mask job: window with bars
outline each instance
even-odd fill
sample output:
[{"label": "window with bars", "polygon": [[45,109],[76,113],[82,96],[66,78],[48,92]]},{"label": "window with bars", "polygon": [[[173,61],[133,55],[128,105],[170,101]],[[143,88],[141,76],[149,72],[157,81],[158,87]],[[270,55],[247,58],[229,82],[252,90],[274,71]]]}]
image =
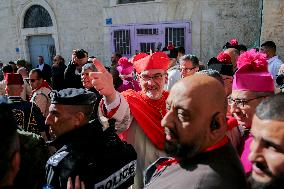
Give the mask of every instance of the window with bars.
[{"label": "window with bars", "polygon": [[119,52],[125,56],[129,57],[136,52],[144,52],[149,53],[151,48],[154,51],[158,49],[162,49],[167,46],[170,42],[176,47],[182,46],[186,49],[186,53],[191,53],[191,41],[190,22],[174,22],[172,23],[168,23],[146,24],[135,24],[119,25],[111,26],[110,29],[111,38],[110,39],[110,48],[111,52]]},{"label": "window with bars", "polygon": [[117,3],[120,4],[134,3],[142,2],[155,1],[153,0],[118,0]]},{"label": "window with bars", "polygon": [[146,29],[142,28],[144,29],[137,29],[136,32],[137,30],[137,35],[158,35],[159,33],[158,32],[158,28],[152,28]]},{"label": "window with bars", "polygon": [[39,5],[32,5],[27,11],[24,18],[24,28],[31,28],[44,27],[48,27],[53,25],[51,18],[47,10],[43,7]]},{"label": "window with bars", "polygon": [[183,46],[184,48],[185,44],[184,46],[185,36],[185,28],[180,28],[166,27],[165,30],[165,43],[166,45],[171,43],[172,44],[176,47]]},{"label": "window with bars", "polygon": [[155,42],[152,43],[140,43],[140,52],[149,53],[150,51],[151,49],[153,53],[155,49]]},{"label": "window with bars", "polygon": [[130,36],[130,30],[117,30],[113,31],[113,43],[115,48],[115,52],[118,52],[124,55],[131,55]]}]

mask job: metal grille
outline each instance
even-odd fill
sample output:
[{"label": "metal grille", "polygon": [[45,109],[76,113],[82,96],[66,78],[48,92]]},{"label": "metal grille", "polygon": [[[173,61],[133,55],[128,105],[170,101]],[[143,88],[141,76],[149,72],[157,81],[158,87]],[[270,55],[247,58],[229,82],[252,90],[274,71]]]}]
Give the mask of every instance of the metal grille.
[{"label": "metal grille", "polygon": [[113,41],[115,49],[115,52],[118,52],[124,55],[131,55],[130,37],[130,30],[115,30],[114,33]]},{"label": "metal grille", "polygon": [[155,0],[118,0],[118,4],[122,4],[133,3],[142,2],[153,1]]},{"label": "metal grille", "polygon": [[183,46],[184,48],[185,36],[185,28],[175,28],[167,27],[165,33],[165,44],[167,45],[171,43],[172,44],[176,47]]},{"label": "metal grille", "polygon": [[137,30],[137,35],[158,35],[159,33],[158,34],[158,29],[156,28],[152,28],[148,29],[137,29],[136,32]]},{"label": "metal grille", "polygon": [[154,52],[155,48],[155,43],[140,43],[140,51],[145,53],[149,53],[151,48],[152,52]]},{"label": "metal grille", "polygon": [[48,27],[53,25],[51,18],[47,10],[43,7],[39,5],[32,5],[27,11],[24,18],[24,28],[29,28],[44,27]]}]

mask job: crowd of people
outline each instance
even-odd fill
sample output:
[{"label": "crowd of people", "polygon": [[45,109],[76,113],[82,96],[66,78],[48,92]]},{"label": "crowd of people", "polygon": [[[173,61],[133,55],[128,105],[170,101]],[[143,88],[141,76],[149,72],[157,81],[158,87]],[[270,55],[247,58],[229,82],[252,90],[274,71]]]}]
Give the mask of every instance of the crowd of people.
[{"label": "crowd of people", "polygon": [[83,48],[72,51],[71,60],[67,65],[62,56],[56,55],[51,66],[45,63],[43,56],[38,56],[38,66],[30,70],[23,59],[0,66],[3,78],[0,84],[0,188],[62,188],[66,189],[95,188],[101,189],[120,188],[140,189],[145,188],[195,188],[211,189],[216,188],[257,189],[284,188],[284,96],[281,91],[284,86],[284,65],[276,54],[276,44],[272,41],[265,41],[260,48],[247,49],[245,45],[240,45],[235,38],[224,45],[222,52],[209,60],[207,64],[202,63],[196,55],[186,54],[184,47],[174,47],[171,43],[161,51],[146,53],[138,53],[129,59],[118,53],[113,53],[111,57],[111,67],[106,67],[97,57],[90,57]]}]

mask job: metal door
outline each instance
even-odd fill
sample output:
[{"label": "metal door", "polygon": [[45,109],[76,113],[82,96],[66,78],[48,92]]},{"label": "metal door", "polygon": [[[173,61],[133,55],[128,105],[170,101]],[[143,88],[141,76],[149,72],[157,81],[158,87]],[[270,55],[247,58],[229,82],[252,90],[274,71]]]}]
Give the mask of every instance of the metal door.
[{"label": "metal door", "polygon": [[134,30],[135,34],[135,42],[134,40],[133,45],[134,47],[136,52],[140,52],[149,53],[151,49],[153,53],[155,51],[158,49],[159,49],[160,51],[163,45],[163,35],[161,35],[162,31],[162,29],[160,25],[158,24],[146,24],[144,25],[136,25]]},{"label": "metal door", "polygon": [[185,48],[187,54],[192,52],[191,45],[191,33],[190,22],[183,22],[181,23],[167,23],[163,24],[164,32],[164,37],[165,45],[172,44],[177,47],[182,46]]},{"label": "metal door", "polygon": [[54,40],[51,35],[41,35],[39,36],[30,36],[28,39],[28,44],[30,57],[30,61],[34,69],[37,65],[38,63],[38,56],[43,56],[46,64],[52,65],[52,59],[56,54]]}]

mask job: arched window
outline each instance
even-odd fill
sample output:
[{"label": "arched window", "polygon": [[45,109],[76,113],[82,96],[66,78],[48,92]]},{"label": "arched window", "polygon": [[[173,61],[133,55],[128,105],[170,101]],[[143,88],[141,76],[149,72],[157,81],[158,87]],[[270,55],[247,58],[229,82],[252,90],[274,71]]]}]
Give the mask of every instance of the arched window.
[{"label": "arched window", "polygon": [[48,27],[53,25],[51,18],[47,10],[43,7],[39,5],[32,5],[27,11],[24,18],[24,28],[29,28],[44,27]]}]

